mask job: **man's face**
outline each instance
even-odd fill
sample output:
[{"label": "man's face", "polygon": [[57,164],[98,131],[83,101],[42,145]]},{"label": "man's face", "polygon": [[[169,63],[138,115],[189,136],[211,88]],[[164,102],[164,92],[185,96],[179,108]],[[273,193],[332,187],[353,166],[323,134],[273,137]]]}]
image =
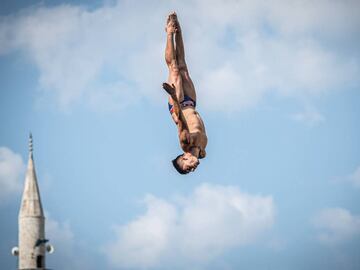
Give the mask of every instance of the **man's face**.
[{"label": "man's face", "polygon": [[185,153],[178,159],[178,163],[179,165],[184,171],[189,172],[194,171],[197,167],[199,165],[199,161],[196,157],[189,153]]}]

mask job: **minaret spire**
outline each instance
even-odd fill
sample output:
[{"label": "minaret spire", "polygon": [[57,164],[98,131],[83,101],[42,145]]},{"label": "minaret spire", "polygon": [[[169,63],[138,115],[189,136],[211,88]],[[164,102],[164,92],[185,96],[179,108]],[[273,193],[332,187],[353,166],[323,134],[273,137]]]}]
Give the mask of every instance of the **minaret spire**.
[{"label": "minaret spire", "polygon": [[33,139],[31,131],[29,134],[29,156],[32,157],[33,155]]},{"label": "minaret spire", "polygon": [[25,180],[25,184],[22,198],[22,202],[19,216],[30,216],[34,217],[35,216],[39,217],[44,218],[43,210],[40,195],[36,173],[35,168],[33,157],[33,138],[31,132],[29,135],[29,156],[27,170]]},{"label": "minaret spire", "polygon": [[49,245],[45,245],[48,241],[45,237],[45,219],[42,206],[33,157],[33,138],[31,132],[29,135],[29,156],[21,205],[19,215],[19,247],[13,249],[13,254],[19,256],[19,264],[18,269],[25,270],[45,270],[45,255],[46,251],[51,251],[54,249]]},{"label": "minaret spire", "polygon": [[27,169],[19,216],[19,246],[12,249],[12,254],[19,257],[18,262],[18,270],[45,270],[45,252],[53,253],[54,249],[51,245],[46,244],[49,240],[45,238],[45,219],[41,202],[33,158],[33,140],[31,132],[29,135],[29,156]]}]

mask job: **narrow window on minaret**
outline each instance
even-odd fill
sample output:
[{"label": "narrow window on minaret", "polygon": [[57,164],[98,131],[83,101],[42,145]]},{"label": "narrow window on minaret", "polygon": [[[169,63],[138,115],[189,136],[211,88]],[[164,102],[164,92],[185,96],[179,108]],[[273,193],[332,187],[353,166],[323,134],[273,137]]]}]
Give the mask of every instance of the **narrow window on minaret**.
[{"label": "narrow window on minaret", "polygon": [[43,256],[42,255],[38,255],[37,258],[37,268],[42,268],[43,266]]}]

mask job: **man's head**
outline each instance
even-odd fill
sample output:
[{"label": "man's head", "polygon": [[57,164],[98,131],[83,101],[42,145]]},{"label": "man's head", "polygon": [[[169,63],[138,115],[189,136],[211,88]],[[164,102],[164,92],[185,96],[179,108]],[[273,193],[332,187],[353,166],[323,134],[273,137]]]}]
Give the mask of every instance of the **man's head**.
[{"label": "man's head", "polygon": [[195,170],[199,164],[199,162],[198,158],[197,158],[190,153],[185,153],[183,154],[178,156],[172,161],[173,165],[177,171],[181,174],[186,174]]}]

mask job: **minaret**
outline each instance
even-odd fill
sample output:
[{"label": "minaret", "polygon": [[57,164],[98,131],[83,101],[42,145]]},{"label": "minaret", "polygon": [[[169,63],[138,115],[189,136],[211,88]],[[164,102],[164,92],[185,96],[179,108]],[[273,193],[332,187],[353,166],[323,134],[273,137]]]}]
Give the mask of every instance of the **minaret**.
[{"label": "minaret", "polygon": [[45,269],[45,256],[46,250],[52,253],[53,249],[51,245],[45,246],[48,241],[45,237],[45,221],[36,174],[33,159],[33,145],[32,136],[30,133],[29,142],[29,156],[24,188],[19,215],[19,248],[13,248],[13,255],[19,256],[18,263],[18,270],[41,270]]}]

